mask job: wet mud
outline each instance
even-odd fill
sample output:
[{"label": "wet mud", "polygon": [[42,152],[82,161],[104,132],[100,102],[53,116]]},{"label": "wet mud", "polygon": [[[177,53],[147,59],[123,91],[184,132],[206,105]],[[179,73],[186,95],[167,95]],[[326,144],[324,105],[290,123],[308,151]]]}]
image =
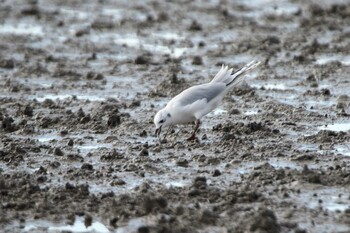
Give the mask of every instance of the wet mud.
[{"label": "wet mud", "polygon": [[[0,227],[2,232],[261,232],[269,233],[286,232],[350,232],[350,81],[349,77],[350,65],[350,5],[348,1],[111,1],[37,1],[5,0],[0,5]],[[210,81],[224,63],[236,69],[254,59],[262,61],[258,69],[248,75],[245,83],[228,94],[221,107],[206,116],[194,142],[186,141],[194,125],[177,126],[161,144],[154,136],[153,116],[170,98],[191,85]]]}]

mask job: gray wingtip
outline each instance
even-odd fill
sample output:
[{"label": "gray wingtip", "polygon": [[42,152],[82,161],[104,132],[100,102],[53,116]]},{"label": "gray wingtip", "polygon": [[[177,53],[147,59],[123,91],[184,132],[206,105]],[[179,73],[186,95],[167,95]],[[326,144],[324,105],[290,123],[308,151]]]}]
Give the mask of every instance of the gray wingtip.
[{"label": "gray wingtip", "polygon": [[253,60],[245,66],[250,67],[254,67],[254,68],[259,65],[261,64],[261,62],[257,60]]}]

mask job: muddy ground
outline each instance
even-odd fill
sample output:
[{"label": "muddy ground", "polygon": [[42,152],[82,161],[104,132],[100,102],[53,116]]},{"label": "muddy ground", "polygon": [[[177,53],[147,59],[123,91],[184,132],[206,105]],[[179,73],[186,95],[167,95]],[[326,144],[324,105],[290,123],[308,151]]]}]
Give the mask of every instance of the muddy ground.
[{"label": "muddy ground", "polygon": [[[41,1],[1,0],[0,5],[0,214],[0,232],[83,232],[299,232],[350,232],[350,113],[349,98],[350,82],[350,1],[228,1],[109,1],[63,0]],[[206,116],[195,142],[186,142],[193,125],[177,127],[167,138],[167,142],[160,144],[154,137],[153,115],[173,96],[189,86],[209,81],[224,63],[236,69],[253,59],[261,60],[263,65],[247,76],[246,83],[228,94],[220,108]]]}]

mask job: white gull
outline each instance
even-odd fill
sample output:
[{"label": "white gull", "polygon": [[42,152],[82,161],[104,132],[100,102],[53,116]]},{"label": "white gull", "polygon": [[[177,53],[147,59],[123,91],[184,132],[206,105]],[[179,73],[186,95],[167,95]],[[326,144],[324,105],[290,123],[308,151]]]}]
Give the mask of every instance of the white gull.
[{"label": "white gull", "polygon": [[235,86],[242,82],[247,72],[252,70],[257,67],[260,63],[259,61],[253,61],[233,73],[233,69],[223,65],[220,71],[216,75],[211,82],[193,86],[183,91],[168,102],[165,108],[161,109],[154,117],[154,121],[156,128],[156,136],[159,138],[162,128],[173,126],[177,124],[184,124],[192,122],[196,123],[194,130],[188,140],[194,140],[196,132],[200,125],[201,118],[219,106],[226,93],[230,91]]}]

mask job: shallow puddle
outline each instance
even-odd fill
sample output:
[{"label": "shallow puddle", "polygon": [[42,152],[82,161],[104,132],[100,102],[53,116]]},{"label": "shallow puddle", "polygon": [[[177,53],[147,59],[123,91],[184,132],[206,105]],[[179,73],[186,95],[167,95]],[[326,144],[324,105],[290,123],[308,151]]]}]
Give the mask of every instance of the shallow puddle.
[{"label": "shallow puddle", "polygon": [[252,87],[259,89],[263,88],[267,90],[286,90],[287,88],[288,87],[284,84],[280,83],[275,83],[277,84],[269,84],[261,85],[255,84],[251,84],[251,88]]},{"label": "shallow puddle", "polygon": [[228,110],[226,110],[222,108],[217,108],[210,113],[212,115],[220,115],[228,112],[226,111]]},{"label": "shallow puddle", "polygon": [[340,211],[342,212],[350,208],[350,204],[349,195],[346,189],[338,188],[315,188],[315,190],[301,190],[301,195],[292,197],[298,199],[308,207],[314,209],[321,208],[326,209],[330,211]]},{"label": "shallow puddle", "polygon": [[339,131],[343,131],[345,132],[350,130],[350,123],[333,123],[335,124],[330,124],[319,126],[318,129],[323,130],[329,130],[339,132]]},{"label": "shallow puddle", "polygon": [[123,233],[138,232],[138,229],[141,227],[151,227],[156,225],[159,220],[159,217],[155,216],[147,216],[145,217],[141,217],[132,219],[127,222],[126,226],[122,226],[117,228],[116,233]]},{"label": "shallow puddle", "polygon": [[249,110],[245,112],[244,111],[244,115],[251,116],[252,115],[256,115],[262,112],[260,109],[251,109]]},{"label": "shallow puddle", "polygon": [[75,221],[73,225],[61,224],[52,223],[48,221],[29,221],[24,227],[22,231],[24,233],[45,232],[60,233],[58,232],[85,233],[107,233],[111,232],[105,225],[99,222],[95,221],[92,222],[90,226],[86,227],[84,223],[84,217],[82,217],[76,216]]},{"label": "shallow puddle", "polygon": [[83,100],[98,101],[103,101],[106,99],[99,96],[87,95],[66,94],[47,94],[47,95],[40,97],[36,97],[34,98],[40,102],[42,102],[46,100],[46,99],[53,100],[62,100],[75,98],[79,100]]},{"label": "shallow puddle", "polygon": [[0,25],[0,34],[9,34],[26,35],[44,36],[43,28],[39,25],[29,24],[24,23],[20,23],[18,24],[4,24]]},{"label": "shallow puddle", "polygon": [[330,55],[324,55],[318,56],[318,57],[315,63],[319,65],[325,65],[334,62],[339,62],[344,66],[350,66],[350,57],[349,55],[345,55],[343,56],[328,54]]},{"label": "shallow puddle", "polygon": [[335,153],[339,153],[345,156],[350,156],[350,144],[345,144],[347,145],[336,145],[334,146],[335,152]]},{"label": "shallow puddle", "polygon": [[[122,37],[118,37],[114,39],[114,43],[118,45],[126,46],[132,48],[141,49],[139,50],[144,50],[161,54],[168,54],[175,58],[179,58],[181,56],[187,51],[189,50],[188,48],[184,47],[175,47],[171,46],[171,47],[165,45],[159,44],[151,44],[147,43],[147,38],[144,38],[140,36],[135,35],[131,34],[133,35],[125,35]],[[182,39],[181,38],[180,36],[176,36],[176,34],[171,34],[165,33],[163,37],[160,38],[169,38],[174,37],[178,39]],[[158,35],[162,35],[161,33],[159,34],[155,34]]]}]

